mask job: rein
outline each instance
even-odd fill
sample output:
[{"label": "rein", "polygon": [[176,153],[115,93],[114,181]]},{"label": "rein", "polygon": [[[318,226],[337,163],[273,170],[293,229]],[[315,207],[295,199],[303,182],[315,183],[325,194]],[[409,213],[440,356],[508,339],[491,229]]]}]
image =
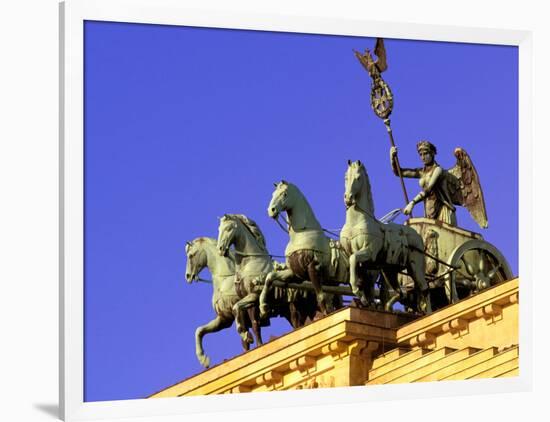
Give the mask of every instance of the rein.
[{"label": "rein", "polygon": [[195,279],[198,280],[196,281],[203,282],[209,284],[213,284],[213,281],[208,279],[204,279],[199,277]]},{"label": "rein", "polygon": [[396,208],[388,213],[382,217],[381,217],[379,221],[385,224],[392,222],[403,212],[402,209],[398,208]]},{"label": "rein", "polygon": [[279,226],[285,233],[289,234],[289,230],[288,228],[290,225],[290,224],[286,219],[284,220],[287,225],[287,228],[284,227],[280,221],[279,222],[279,217],[284,218],[280,216],[280,214],[275,218],[274,219]]},{"label": "rein", "polygon": [[[196,277],[194,281],[202,282],[205,283],[209,284],[213,284],[213,281],[209,279],[205,279],[200,277]],[[219,277],[223,277],[223,278],[232,276],[235,274],[228,274],[226,275],[216,275]]]},{"label": "rein", "polygon": [[361,207],[355,202],[349,207],[347,207],[348,209],[352,206],[355,206],[355,208],[364,214],[378,221],[374,215],[366,210],[365,210]]},{"label": "rein", "polygon": [[[327,229],[322,228],[322,230],[326,233],[330,234],[338,238],[339,238],[339,234],[336,233]],[[336,229],[339,231],[342,229]]]},{"label": "rein", "polygon": [[264,256],[279,258],[287,258],[284,256],[276,255],[265,253],[247,253],[241,252],[235,249],[234,248],[234,253],[244,257]]},{"label": "rein", "polygon": [[355,203],[351,206],[355,206],[359,211],[368,216],[384,224],[386,224],[390,222],[392,222],[404,211],[400,208],[397,208],[389,212],[378,220],[373,214],[362,208],[356,203]]},{"label": "rein", "polygon": [[[285,219],[281,216],[280,215],[275,218],[274,219],[279,226],[285,233],[289,234],[289,229],[284,227],[282,223],[279,221],[279,217],[283,218],[284,221],[287,225],[288,228],[290,225],[289,221]],[[334,231],[340,231],[342,230],[340,229],[334,229],[328,230],[330,229],[321,228],[323,232],[328,233],[336,237],[337,238],[339,238],[339,234],[335,233]],[[333,231],[330,230],[335,230]]]}]

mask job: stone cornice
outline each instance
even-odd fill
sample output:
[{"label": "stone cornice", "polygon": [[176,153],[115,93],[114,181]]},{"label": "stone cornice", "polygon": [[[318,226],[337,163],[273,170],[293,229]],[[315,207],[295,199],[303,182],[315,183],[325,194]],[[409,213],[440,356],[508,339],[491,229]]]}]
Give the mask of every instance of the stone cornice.
[{"label": "stone cornice", "polygon": [[331,356],[335,360],[352,355],[363,355],[378,349],[381,345],[388,347],[395,347],[395,328],[411,320],[410,316],[403,314],[395,314],[383,312],[376,312],[350,307],[340,310],[322,319],[277,338],[257,348],[228,360],[201,373],[153,395],[150,397],[177,396],[191,394],[195,391],[201,394],[208,394],[234,391],[249,391],[253,387],[260,386],[275,387],[281,380],[282,374],[294,370],[304,371],[314,366],[319,356]]},{"label": "stone cornice", "polygon": [[457,332],[466,328],[471,321],[482,318],[489,319],[502,314],[503,308],[519,302],[519,278],[499,284],[476,295],[463,300],[456,304],[445,307],[430,315],[400,327],[396,333],[396,340],[399,345],[418,347],[429,346],[439,334],[450,332]]}]

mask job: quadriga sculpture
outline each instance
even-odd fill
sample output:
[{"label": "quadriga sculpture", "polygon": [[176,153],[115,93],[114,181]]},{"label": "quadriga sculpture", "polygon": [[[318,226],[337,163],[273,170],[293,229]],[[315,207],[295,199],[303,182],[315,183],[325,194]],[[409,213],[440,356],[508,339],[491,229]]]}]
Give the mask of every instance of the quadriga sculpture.
[{"label": "quadriga sculpture", "polygon": [[274,280],[279,280],[285,282],[310,280],[314,287],[318,306],[321,312],[326,315],[334,305],[331,301],[334,297],[323,292],[322,285],[328,283],[337,284],[348,281],[348,272],[347,257],[332,240],[325,236],[322,228],[314,214],[312,208],[303,194],[295,185],[284,180],[275,184],[275,190],[268,208],[268,215],[275,219],[283,212],[287,213],[289,226],[288,231],[290,239],[285,251],[286,263],[286,269],[272,272],[266,279],[260,300],[260,311],[262,315],[268,312],[269,306],[267,299],[267,295]]},{"label": "quadriga sculpture", "polygon": [[425,265],[424,246],[421,236],[411,227],[391,223],[385,224],[377,220],[374,215],[374,207],[369,179],[364,165],[359,161],[354,162],[348,161],[348,166],[345,177],[345,190],[344,199],[346,206],[346,221],[341,231],[340,238],[341,245],[349,255],[350,277],[350,282],[353,292],[361,301],[365,305],[369,304],[369,300],[358,286],[357,270],[359,263],[371,269],[377,268],[381,269],[383,278],[389,283],[396,292],[401,292],[401,288],[398,284],[397,277],[398,272],[405,269],[414,281],[416,296],[416,303],[414,307],[420,312],[431,313],[429,286],[425,278]]}]

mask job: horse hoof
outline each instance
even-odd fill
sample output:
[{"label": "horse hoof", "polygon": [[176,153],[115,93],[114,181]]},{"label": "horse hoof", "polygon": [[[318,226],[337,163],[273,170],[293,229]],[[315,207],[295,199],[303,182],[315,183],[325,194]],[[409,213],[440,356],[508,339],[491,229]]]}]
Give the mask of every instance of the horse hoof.
[{"label": "horse hoof", "polygon": [[316,312],[313,318],[313,321],[316,321],[321,319],[325,317],[327,315],[320,311],[316,311]]},{"label": "horse hoof", "polygon": [[426,315],[432,314],[431,301],[428,295],[424,296],[420,299],[419,307],[419,311],[420,311]]},{"label": "horse hoof", "polygon": [[329,312],[328,312],[324,294],[322,294],[317,296],[317,300],[318,306],[319,311],[324,315],[322,316],[327,316]]},{"label": "horse hoof", "polygon": [[250,334],[251,333],[247,331],[245,332],[240,333],[242,339],[244,343],[251,345],[254,341],[252,335]]},{"label": "horse hoof", "polygon": [[208,368],[210,365],[210,361],[209,357],[204,355],[199,358],[199,360],[203,367]]},{"label": "horse hoof", "polygon": [[260,318],[263,319],[267,318],[269,313],[268,307],[265,305],[260,305]]}]

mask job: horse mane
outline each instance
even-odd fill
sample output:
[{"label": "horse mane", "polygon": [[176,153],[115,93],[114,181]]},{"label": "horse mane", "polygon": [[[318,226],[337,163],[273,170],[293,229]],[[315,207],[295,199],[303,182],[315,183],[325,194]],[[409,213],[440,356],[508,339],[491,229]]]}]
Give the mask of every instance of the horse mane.
[{"label": "horse mane", "polygon": [[267,250],[265,238],[262,232],[255,221],[252,220],[246,216],[242,214],[229,214],[228,216],[241,222],[250,232],[256,240],[262,251],[267,253]]},{"label": "horse mane", "polygon": [[217,240],[213,238],[209,237],[205,237],[204,236],[196,238],[190,243],[208,243],[212,244],[217,243]]},{"label": "horse mane", "polygon": [[190,243],[204,249],[205,246],[215,247],[217,244],[217,239],[212,238],[203,236],[193,239]]},{"label": "horse mane", "polygon": [[373,202],[371,186],[369,177],[366,169],[364,165],[362,164],[361,164],[359,169],[363,173],[365,178],[366,188],[367,199],[369,204],[369,208],[367,211],[374,215],[375,212],[374,207],[374,202]]},{"label": "horse mane", "polygon": [[293,213],[292,217],[288,215],[289,218],[292,222],[292,226],[294,230],[301,230],[307,227],[321,229],[320,224],[308,200],[304,194],[297,185],[287,182],[288,188],[292,190],[293,194],[298,197],[302,204],[303,209],[301,213]]}]

